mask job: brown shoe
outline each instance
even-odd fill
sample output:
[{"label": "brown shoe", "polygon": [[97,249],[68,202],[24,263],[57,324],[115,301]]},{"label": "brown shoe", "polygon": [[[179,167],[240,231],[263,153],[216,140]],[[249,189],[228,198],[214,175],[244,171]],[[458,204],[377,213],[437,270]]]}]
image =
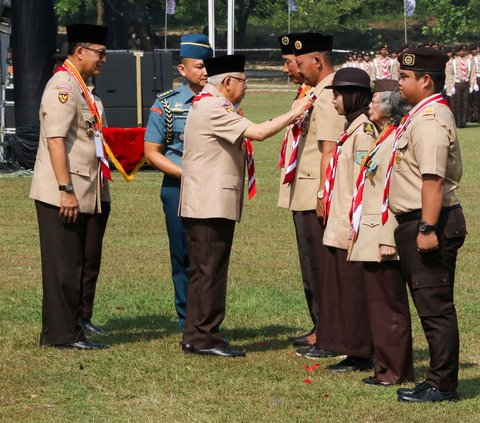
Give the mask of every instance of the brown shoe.
[{"label": "brown shoe", "polygon": [[314,346],[316,343],[316,334],[314,330],[311,331],[311,332],[307,334],[302,336],[294,337],[290,338],[293,345],[297,347],[302,346]]}]

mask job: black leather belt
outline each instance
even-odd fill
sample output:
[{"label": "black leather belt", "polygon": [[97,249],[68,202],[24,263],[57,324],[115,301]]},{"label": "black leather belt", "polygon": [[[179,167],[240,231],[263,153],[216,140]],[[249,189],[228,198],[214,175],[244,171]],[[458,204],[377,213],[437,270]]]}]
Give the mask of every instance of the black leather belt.
[{"label": "black leather belt", "polygon": [[[421,209],[417,209],[407,213],[400,214],[395,216],[398,223],[401,224],[416,220],[420,220],[422,216],[422,211]],[[441,212],[441,214],[445,213],[457,208],[459,208],[462,206],[460,204],[456,204],[451,206],[446,207],[442,207]]]}]

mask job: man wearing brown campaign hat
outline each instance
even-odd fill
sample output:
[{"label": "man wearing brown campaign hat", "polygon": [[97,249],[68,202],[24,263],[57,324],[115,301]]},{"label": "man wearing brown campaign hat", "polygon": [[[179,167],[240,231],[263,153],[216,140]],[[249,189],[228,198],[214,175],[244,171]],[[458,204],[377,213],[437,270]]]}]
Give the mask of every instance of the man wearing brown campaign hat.
[{"label": "man wearing brown campaign hat", "polygon": [[[309,266],[310,252],[306,241],[308,234],[301,220],[296,217],[300,216],[293,210],[293,220],[295,229],[300,268],[304,291],[308,309],[314,328],[316,324],[318,312],[313,297],[312,283]],[[295,99],[304,97],[311,89],[309,85],[305,83],[303,77],[299,71],[293,49],[293,43],[299,34],[284,34],[279,37],[280,46],[284,63],[283,70],[295,83],[299,84],[297,95]],[[281,170],[278,200],[278,207],[289,209],[290,190],[291,184],[284,184],[285,174],[288,164],[287,162],[291,156],[294,139],[293,132],[293,124],[287,128],[287,130],[280,150],[278,166]],[[292,337],[291,340],[295,346],[306,346],[314,344],[314,333]]]},{"label": "man wearing brown campaign hat", "polygon": [[253,194],[255,185],[251,140],[261,141],[277,133],[283,128],[292,123],[310,107],[311,101],[307,98],[300,99],[289,112],[259,124],[253,123],[235,111],[235,106],[240,104],[246,93],[247,81],[244,69],[245,57],[241,55],[227,55],[204,60],[208,76],[208,81],[202,92],[193,99],[185,128],[179,213],[183,219],[190,264],[187,309],[182,345],[183,352],[226,357],[242,357],[245,353],[231,349],[219,328],[225,316],[226,288],[230,254],[234,235],[235,223],[240,221],[242,210],[246,160],[248,165],[249,197]]},{"label": "man wearing brown campaign hat", "polygon": [[82,304],[86,299],[93,307],[93,298],[100,265],[103,238],[110,208],[108,181],[111,177],[103,144],[102,129],[102,117],[86,84],[91,77],[99,75],[105,62],[107,29],[101,26],[81,24],[67,26],[68,52],[67,60],[57,70],[45,87],[40,106],[40,138],[30,195],[35,201],[39,226],[42,261],[43,295],[41,345],[88,350],[106,348],[106,345],[88,341],[84,333],[92,328],[82,325]]},{"label": "man wearing brown campaign hat", "polygon": [[445,82],[444,68],[448,58],[444,52],[430,48],[413,48],[399,55],[400,69],[399,92],[404,100],[413,107],[403,120],[396,134],[396,147],[393,151],[387,175],[382,213],[386,213],[388,203],[399,224],[394,233],[404,276],[408,284],[429,345],[430,365],[424,382],[411,389],[398,389],[398,399],[407,402],[432,402],[457,399],[459,355],[459,340],[458,325],[454,302],[454,285],[457,251],[463,244],[466,234],[466,226],[463,212],[455,192],[459,185],[462,174],[462,163],[454,118],[441,93]]},{"label": "man wearing brown campaign hat", "polygon": [[[306,244],[303,250],[299,241],[299,255],[307,254],[313,301],[313,309],[318,311],[318,291],[322,282],[323,238],[324,229],[322,224],[323,208],[323,187],[325,183],[326,169],[336,145],[336,141],[343,130],[345,119],[337,114],[332,104],[333,92],[324,88],[332,82],[334,75],[332,60],[333,37],[316,33],[305,33],[294,37],[293,47],[300,73],[306,83],[312,87],[310,95],[314,100],[314,106],[301,128],[298,129],[294,147],[286,162],[287,169],[283,183],[290,185],[289,209],[293,212],[296,225],[304,228],[304,238],[302,242]],[[310,347],[297,349],[297,353],[315,359],[317,355],[315,327],[305,338]],[[326,352],[319,351],[321,356]]]}]

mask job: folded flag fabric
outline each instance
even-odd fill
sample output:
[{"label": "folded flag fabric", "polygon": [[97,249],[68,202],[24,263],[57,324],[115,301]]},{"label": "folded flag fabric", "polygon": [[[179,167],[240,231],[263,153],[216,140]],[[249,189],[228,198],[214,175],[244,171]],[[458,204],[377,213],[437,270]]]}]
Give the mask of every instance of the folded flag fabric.
[{"label": "folded flag fabric", "polygon": [[127,182],[132,181],[136,173],[145,162],[144,153],[144,142],[145,128],[116,128],[108,127],[102,129],[106,151],[111,161]]}]

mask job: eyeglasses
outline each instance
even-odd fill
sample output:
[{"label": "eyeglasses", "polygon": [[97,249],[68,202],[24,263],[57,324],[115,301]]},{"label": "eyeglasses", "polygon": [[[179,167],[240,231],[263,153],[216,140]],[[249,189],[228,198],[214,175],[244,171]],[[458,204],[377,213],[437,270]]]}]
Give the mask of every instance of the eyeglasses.
[{"label": "eyeglasses", "polygon": [[245,79],[237,77],[231,76],[229,74],[229,77],[242,82],[245,85],[247,85],[248,81],[245,77]]},{"label": "eyeglasses", "polygon": [[102,59],[107,56],[107,51],[104,49],[96,49],[88,47],[82,47],[88,50],[93,51],[97,53],[100,59]]}]

